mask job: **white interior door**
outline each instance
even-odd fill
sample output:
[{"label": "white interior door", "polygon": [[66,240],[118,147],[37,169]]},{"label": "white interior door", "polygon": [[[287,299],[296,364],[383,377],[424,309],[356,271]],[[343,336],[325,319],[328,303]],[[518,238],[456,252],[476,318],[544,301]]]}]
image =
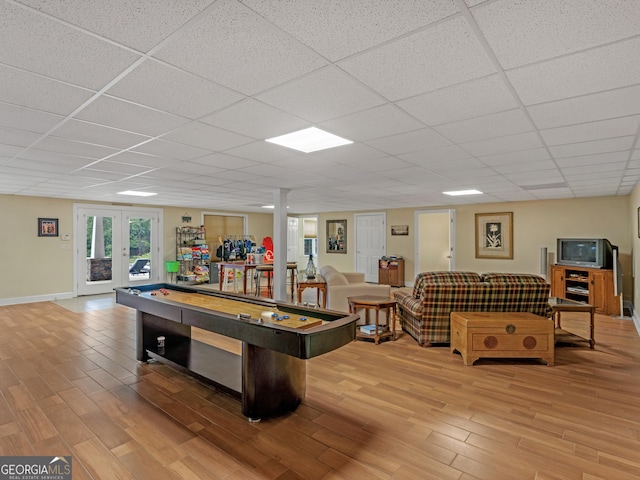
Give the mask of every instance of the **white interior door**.
[{"label": "white interior door", "polygon": [[288,217],[287,242],[287,262],[298,262],[298,218],[292,217]]},{"label": "white interior door", "polygon": [[372,214],[355,214],[355,220],[356,228],[355,232],[356,252],[356,271],[361,272],[365,274],[365,281],[374,283],[378,283],[378,260],[386,254],[385,250],[386,232],[385,228],[386,222],[386,215],[383,213],[376,213]]},{"label": "white interior door", "polygon": [[450,271],[454,269],[454,232],[453,228],[454,224],[453,217],[455,212],[451,210],[434,210],[415,212],[416,238],[415,250],[416,254],[415,264],[416,268],[416,275],[421,272],[432,271]]},{"label": "white interior door", "polygon": [[74,236],[76,247],[75,266],[75,282],[77,295],[84,295],[110,293],[114,288],[161,281],[164,273],[160,255],[161,249],[161,212],[157,209],[124,209],[120,207],[98,206],[74,206],[75,214]]}]

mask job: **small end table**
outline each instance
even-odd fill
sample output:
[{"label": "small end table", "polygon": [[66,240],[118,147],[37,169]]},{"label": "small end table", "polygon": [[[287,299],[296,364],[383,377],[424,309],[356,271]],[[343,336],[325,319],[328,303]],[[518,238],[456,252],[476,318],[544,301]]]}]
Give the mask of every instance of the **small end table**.
[{"label": "small end table", "polygon": [[552,310],[552,314],[557,328],[562,330],[561,321],[561,312],[585,312],[590,314],[589,323],[590,330],[589,339],[584,339],[589,342],[590,349],[594,349],[595,343],[594,332],[595,328],[594,321],[596,306],[568,299],[557,297],[550,297],[549,304]]},{"label": "small end table", "polygon": [[304,277],[304,279],[302,274],[298,276],[298,303],[302,303],[302,295],[303,291],[307,288],[317,288],[317,304],[320,305],[320,294],[322,291],[322,308],[326,310],[327,285],[325,281],[322,276],[318,275],[314,278],[310,278]]},{"label": "small end table", "polygon": [[[350,313],[357,313],[358,309],[365,309],[365,323],[369,325],[369,310],[375,310],[375,335],[373,336],[376,346],[381,339],[388,338],[396,339],[395,333],[396,301],[387,297],[370,295],[363,295],[361,296],[353,296],[348,298]],[[379,325],[379,313],[381,309],[387,313],[387,323],[386,327]],[[371,339],[372,335],[362,334],[358,329],[356,332],[356,338],[365,339]]]}]

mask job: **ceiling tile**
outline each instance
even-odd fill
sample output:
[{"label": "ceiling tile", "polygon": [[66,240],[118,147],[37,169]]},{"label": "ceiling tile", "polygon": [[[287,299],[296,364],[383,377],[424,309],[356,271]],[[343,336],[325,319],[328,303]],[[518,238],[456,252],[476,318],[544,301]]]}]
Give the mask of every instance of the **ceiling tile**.
[{"label": "ceiling tile", "polygon": [[137,59],[138,55],[84,33],[46,17],[9,3],[3,1],[0,5],[0,17],[2,21],[0,32],[0,62],[74,84],[94,89],[100,89]]},{"label": "ceiling tile", "polygon": [[586,51],[517,69],[507,72],[507,76],[525,105],[535,104],[604,91],[636,84],[640,76],[640,64],[637,60],[640,56],[640,37],[629,40]]},{"label": "ceiling tile", "polygon": [[117,153],[118,150],[103,146],[90,144],[82,142],[78,142],[50,136],[42,139],[34,146],[38,149],[89,158],[98,159]]},{"label": "ceiling tile", "polygon": [[521,109],[518,109],[509,111],[497,113],[485,116],[437,126],[432,128],[454,143],[464,143],[479,140],[526,132],[534,130],[533,126],[528,118]]},{"label": "ceiling tile", "polygon": [[173,158],[179,160],[190,160],[210,154],[210,151],[190,145],[186,145],[161,139],[154,139],[133,149],[135,151],[167,158]]},{"label": "ceiling tile", "polygon": [[400,155],[398,157],[416,165],[428,164],[432,162],[447,162],[472,157],[469,153],[454,145],[449,145],[440,147],[425,149]]},{"label": "ceiling tile", "polygon": [[620,136],[635,135],[640,125],[640,116],[625,117],[555,128],[542,130],[540,132],[545,142],[549,146],[610,138]]},{"label": "ceiling tile", "polygon": [[464,149],[475,156],[483,156],[525,150],[542,147],[542,143],[537,134],[533,132],[525,133],[467,143],[459,145]]},{"label": "ceiling tile", "polygon": [[54,80],[5,66],[0,65],[0,83],[2,87],[0,91],[0,101],[62,115],[69,115],[93,95],[92,91],[76,87]]},{"label": "ceiling tile", "polygon": [[8,104],[0,103],[0,126],[10,127],[35,133],[44,133],[50,130],[57,124],[64,120],[64,117],[44,112]]},{"label": "ceiling tile", "polygon": [[101,96],[81,111],[76,118],[144,135],[157,136],[172,130],[188,122],[187,119],[172,115],[108,96]]},{"label": "ceiling tile", "polygon": [[254,139],[198,122],[192,122],[177,129],[162,137],[168,140],[186,144],[213,151],[222,151],[252,142]]},{"label": "ceiling tile", "polygon": [[458,17],[440,23],[430,28],[394,41],[341,62],[339,66],[390,100],[394,101],[488,75],[495,72],[495,68],[480,45],[472,30],[463,18]]},{"label": "ceiling tile", "polygon": [[501,111],[509,110],[518,107],[517,102],[499,75],[489,75],[489,76],[427,93],[396,102],[398,106],[430,126],[452,122],[469,118],[473,118]]},{"label": "ceiling tile", "polygon": [[266,103],[292,113],[311,122],[321,122],[379,105],[383,103],[383,99],[369,90],[335,67],[328,67],[257,96],[258,99]]},{"label": "ceiling tile", "polygon": [[192,160],[195,163],[219,168],[219,171],[226,170],[233,170],[247,167],[251,167],[258,164],[259,162],[247,159],[235,157],[225,154],[219,153],[215,153]]},{"label": "ceiling tile", "polygon": [[340,136],[360,141],[370,140],[374,138],[387,136],[410,131],[422,128],[424,125],[391,104],[387,104],[328,121],[320,124],[321,127],[330,131]]},{"label": "ceiling tile", "polygon": [[597,164],[618,163],[626,161],[629,156],[629,151],[620,151],[618,152],[602,153],[596,154],[575,156],[563,158],[558,158],[556,162],[561,168],[586,165]]},{"label": "ceiling tile", "polygon": [[640,84],[607,92],[600,93],[528,107],[528,110],[537,126],[541,129],[551,128],[631,115],[640,114]]},{"label": "ceiling tile", "polygon": [[142,2],[132,2],[128,0],[111,0],[107,3],[101,0],[84,0],[80,2],[74,2],[72,7],[66,2],[53,2],[45,0],[17,0],[21,3],[27,5],[78,26],[141,51],[146,52],[175,30],[212,3],[215,0],[191,0],[187,2],[170,2],[159,0],[146,0]]},{"label": "ceiling tile", "polygon": [[432,148],[449,145],[449,142],[432,130],[427,128],[414,131],[377,139],[366,142],[369,145],[391,155],[398,155],[417,151]]},{"label": "ceiling tile", "polygon": [[[192,119],[196,119],[245,98],[241,94],[170,66],[153,61],[145,61],[107,91],[108,94],[163,111]],[[180,84],[180,88],[175,87]]]},{"label": "ceiling tile", "polygon": [[572,0],[568,2],[553,0],[500,0],[493,2],[488,2],[473,9],[472,13],[481,30],[502,66],[507,69],[551,58],[640,34],[640,3],[633,1],[607,0]]},{"label": "ceiling tile", "polygon": [[547,149],[545,148],[532,148],[534,149],[513,151],[503,153],[493,154],[479,157],[480,160],[487,165],[491,166],[504,165],[516,163],[531,162],[550,159],[551,158]]},{"label": "ceiling tile", "polygon": [[41,136],[40,134],[4,127],[0,127],[0,144],[21,147],[26,147],[37,141]]},{"label": "ceiling tile", "polygon": [[70,119],[54,131],[52,135],[57,137],[61,137],[66,139],[102,145],[117,148],[128,148],[148,140],[150,137],[144,136],[121,130],[74,119]]},{"label": "ceiling tile", "polygon": [[199,17],[199,21],[175,35],[168,44],[157,53],[156,57],[191,72],[247,95],[252,95],[325,65],[327,61],[314,52],[293,39],[258,15],[239,3],[231,0],[219,0],[213,7]]},{"label": "ceiling tile", "polygon": [[393,1],[387,2],[364,0],[339,1],[335,0],[323,2],[323,9],[313,2],[283,2],[279,0],[241,0],[249,7],[288,33],[330,60],[335,61],[442,19],[459,12],[454,0]]},{"label": "ceiling tile", "polygon": [[550,147],[551,154],[556,158],[612,152],[630,149],[633,143],[635,137],[631,136],[616,138],[562,145]]}]

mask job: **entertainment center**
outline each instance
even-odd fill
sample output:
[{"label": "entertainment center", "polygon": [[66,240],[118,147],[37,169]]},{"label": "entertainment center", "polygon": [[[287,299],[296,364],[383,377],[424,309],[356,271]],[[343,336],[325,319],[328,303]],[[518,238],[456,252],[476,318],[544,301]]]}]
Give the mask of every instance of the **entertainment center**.
[{"label": "entertainment center", "polygon": [[614,288],[614,276],[617,272],[614,268],[616,261],[614,253],[617,248],[606,239],[580,239],[558,238],[557,243],[557,264],[551,266],[551,296],[568,299],[587,303],[595,307],[597,313],[609,315],[620,315],[620,299]]}]

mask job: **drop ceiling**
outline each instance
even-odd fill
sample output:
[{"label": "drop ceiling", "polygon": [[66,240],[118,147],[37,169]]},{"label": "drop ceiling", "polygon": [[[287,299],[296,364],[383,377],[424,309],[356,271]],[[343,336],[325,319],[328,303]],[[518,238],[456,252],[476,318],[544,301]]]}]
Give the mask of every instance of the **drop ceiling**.
[{"label": "drop ceiling", "polygon": [[[272,204],[277,189],[288,189],[289,210],[292,214],[620,195],[629,195],[640,177],[640,0],[377,0],[288,0],[66,0],[1,0],[0,11],[0,193],[67,199],[261,212],[260,205]],[[309,154],[268,143],[265,139],[312,126],[318,127],[355,143]],[[484,194],[468,197],[448,197],[442,191],[477,189]],[[116,194],[126,190],[157,192],[156,196],[134,199]]]}]

